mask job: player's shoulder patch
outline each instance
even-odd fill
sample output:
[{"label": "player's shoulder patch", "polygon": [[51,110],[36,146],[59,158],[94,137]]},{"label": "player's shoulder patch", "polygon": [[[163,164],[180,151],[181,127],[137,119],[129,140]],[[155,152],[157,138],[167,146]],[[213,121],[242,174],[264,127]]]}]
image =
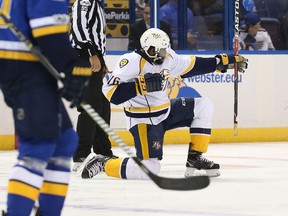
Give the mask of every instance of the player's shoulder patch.
[{"label": "player's shoulder patch", "polygon": [[119,64],[119,67],[122,68],[129,63],[129,60],[125,58],[121,60]]}]

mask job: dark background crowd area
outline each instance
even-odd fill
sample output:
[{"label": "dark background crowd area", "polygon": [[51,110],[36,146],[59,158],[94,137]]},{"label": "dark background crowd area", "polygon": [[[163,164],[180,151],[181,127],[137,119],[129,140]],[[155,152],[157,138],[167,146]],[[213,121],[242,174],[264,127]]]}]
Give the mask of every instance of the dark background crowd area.
[{"label": "dark background crowd area", "polygon": [[[186,0],[187,8],[192,10],[195,22],[193,27],[197,38],[197,45],[195,49],[200,50],[218,50],[233,49],[230,42],[232,38],[231,34],[229,35],[230,30],[226,28],[232,28],[232,22],[225,26],[225,19],[230,18],[227,13],[233,13],[233,1],[229,0]],[[261,24],[263,28],[265,28],[271,37],[273,43],[276,50],[288,50],[288,0],[240,0],[240,19],[242,23],[246,14],[253,11],[259,14],[261,18]],[[143,10],[145,3],[149,0],[134,0],[133,4],[127,0],[127,5],[133,5],[134,9],[130,8],[130,18],[127,22],[127,27],[117,30],[116,24],[123,25],[123,21],[119,20],[118,23],[107,24],[109,29],[109,25],[113,27],[112,31],[121,31],[122,35],[116,34],[109,34],[106,38],[115,38],[119,37],[128,39],[129,33],[129,24],[132,24],[136,21],[143,18]],[[116,0],[102,0],[104,6],[110,3]],[[160,7],[166,4],[170,0],[160,0]],[[112,10],[104,8],[106,12]],[[131,17],[131,10],[135,14]]]}]

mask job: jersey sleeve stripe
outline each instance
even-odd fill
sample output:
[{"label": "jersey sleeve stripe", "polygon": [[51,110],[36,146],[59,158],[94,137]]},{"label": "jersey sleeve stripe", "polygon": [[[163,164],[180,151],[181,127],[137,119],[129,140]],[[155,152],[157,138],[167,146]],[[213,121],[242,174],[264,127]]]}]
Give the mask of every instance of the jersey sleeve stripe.
[{"label": "jersey sleeve stripe", "polygon": [[74,67],[72,73],[73,75],[78,76],[91,76],[92,74],[92,69],[90,68],[78,67]]},{"label": "jersey sleeve stripe", "polygon": [[117,89],[117,85],[116,85],[108,91],[106,95],[107,99],[110,101],[113,94],[116,90]]},{"label": "jersey sleeve stripe", "polygon": [[54,34],[65,33],[67,32],[68,34],[69,27],[68,29],[68,25],[63,25],[61,26],[51,26],[40,28],[35,29],[32,31],[33,35],[33,36],[37,38],[38,37],[50,35]]},{"label": "jersey sleeve stripe", "polygon": [[2,12],[6,17],[8,15],[11,7],[11,1],[2,1],[2,6],[1,4]]},{"label": "jersey sleeve stripe", "polygon": [[38,61],[38,59],[34,54],[30,53],[22,52],[6,51],[1,51],[0,49],[0,59],[10,59],[15,60],[32,61]]},{"label": "jersey sleeve stripe", "polygon": [[8,41],[0,40],[0,50],[5,50],[22,51],[30,51],[28,47],[24,44],[26,43],[15,41]]},{"label": "jersey sleeve stripe", "polygon": [[190,56],[191,63],[190,64],[186,70],[179,75],[181,76],[189,72],[190,71],[191,71],[195,64],[196,58],[195,56]]},{"label": "jersey sleeve stripe", "polygon": [[64,14],[58,14],[60,15],[49,16],[47,17],[37,18],[30,21],[31,28],[33,29],[46,26],[52,26],[52,25],[56,27],[58,25],[69,25],[69,16]]}]

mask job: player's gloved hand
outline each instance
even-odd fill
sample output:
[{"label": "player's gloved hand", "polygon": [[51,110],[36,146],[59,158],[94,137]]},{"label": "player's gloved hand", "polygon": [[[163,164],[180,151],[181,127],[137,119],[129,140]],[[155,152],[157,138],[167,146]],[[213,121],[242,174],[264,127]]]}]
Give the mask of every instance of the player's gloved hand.
[{"label": "player's gloved hand", "polygon": [[61,73],[62,79],[62,88],[59,89],[60,93],[62,97],[71,102],[70,107],[72,108],[77,106],[81,103],[87,86],[88,86],[92,72],[91,68],[85,67],[74,67],[72,72],[71,74],[67,74]]},{"label": "player's gloved hand", "polygon": [[163,86],[164,77],[159,73],[148,73],[143,76],[138,76],[135,81],[136,88],[137,94],[145,95],[148,92],[161,91]]},{"label": "player's gloved hand", "polygon": [[234,67],[234,63],[237,63],[237,67],[238,71],[244,73],[248,66],[248,59],[247,59],[240,55],[228,54],[220,54],[215,56],[217,60],[216,72],[220,72],[223,73],[227,72],[227,69],[233,69]]}]

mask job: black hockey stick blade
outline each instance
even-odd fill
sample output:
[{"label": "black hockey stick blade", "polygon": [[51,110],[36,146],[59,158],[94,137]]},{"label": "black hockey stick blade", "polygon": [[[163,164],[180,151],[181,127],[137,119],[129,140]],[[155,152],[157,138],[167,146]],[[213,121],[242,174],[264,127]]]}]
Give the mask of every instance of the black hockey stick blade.
[{"label": "black hockey stick blade", "polygon": [[140,167],[151,179],[156,185],[163,189],[174,190],[188,191],[189,190],[197,190],[205,188],[210,184],[210,180],[208,176],[198,176],[186,178],[173,178],[161,177],[154,174],[144,166],[138,158],[134,157],[133,158],[134,160]]}]

